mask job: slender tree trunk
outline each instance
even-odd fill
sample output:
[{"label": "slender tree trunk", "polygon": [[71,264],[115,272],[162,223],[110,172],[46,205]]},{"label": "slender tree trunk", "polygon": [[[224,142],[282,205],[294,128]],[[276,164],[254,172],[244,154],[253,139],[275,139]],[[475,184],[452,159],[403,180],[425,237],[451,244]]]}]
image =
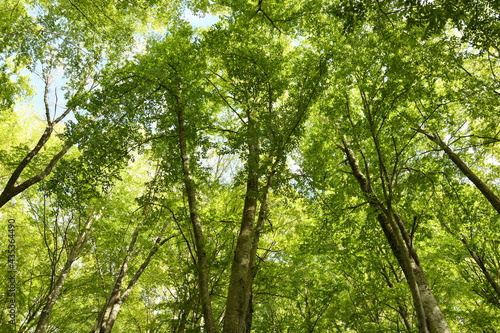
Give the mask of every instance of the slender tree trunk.
[{"label": "slender tree trunk", "polygon": [[[259,132],[259,122],[250,109],[250,105],[247,105],[246,113],[247,123],[246,142],[248,150],[246,163],[247,173],[246,191],[241,223],[232,264],[225,311],[223,333],[242,333],[250,331],[251,327],[252,310],[251,306],[252,286],[256,271],[255,260],[261,231],[267,208],[267,198],[273,176],[277,166],[281,161],[286,147],[291,143],[292,139],[300,125],[304,120],[310,105],[317,95],[317,91],[320,86],[320,81],[326,67],[326,62],[321,61],[318,72],[312,71],[313,75],[304,80],[303,90],[297,108],[296,113],[290,116],[291,123],[289,128],[282,129],[281,135],[273,135],[272,139],[276,145],[274,151],[268,153],[268,157],[275,160],[270,172],[267,184],[263,190],[259,188],[259,177],[263,175],[261,162],[259,156],[261,152]],[[265,106],[270,114],[274,113],[273,106],[272,88],[269,84],[269,101]],[[262,196],[259,217],[255,226],[259,196]],[[262,103],[255,100],[256,104]]]},{"label": "slender tree trunk", "polygon": [[398,306],[399,310],[398,313],[399,313],[402,319],[405,326],[406,331],[409,333],[411,333],[413,328],[410,320],[409,317],[407,309],[401,305]]},{"label": "slender tree trunk", "polygon": [[[184,180],[187,195],[191,221],[193,229],[196,248],[199,288],[203,314],[204,320],[204,328],[206,333],[216,333],[215,325],[211,303],[211,298],[209,288],[209,277],[206,248],[202,227],[197,206],[197,197],[196,190],[192,175],[189,155],[187,149],[187,141],[184,123],[184,110],[180,96],[176,96],[177,106],[178,128],[178,133]],[[178,92],[182,92],[181,87]]]},{"label": "slender tree trunk", "polygon": [[258,184],[259,172],[259,141],[256,131],[256,127],[255,120],[248,113],[248,131],[247,136],[248,148],[247,169],[248,167],[247,185],[242,220],[233,259],[226,303],[223,333],[244,333],[246,330],[246,319],[249,305],[251,281],[250,275],[251,273],[253,240],[255,236],[255,232],[254,228],[257,206],[259,188]]},{"label": "slender tree trunk", "polygon": [[414,260],[412,263],[412,268],[414,272],[425,312],[429,328],[431,333],[452,332],[449,328],[442,312],[439,307],[438,303],[425,277],[425,275],[420,265],[417,265]]},{"label": "slender tree trunk", "polygon": [[35,331],[35,333],[43,333],[45,332],[54,306],[61,293],[65,281],[70,272],[73,262],[78,258],[86,243],[90,234],[93,219],[92,217],[87,220],[83,230],[79,234],[75,243],[68,254],[68,256],[64,266],[57,278],[54,286],[47,296],[47,300],[41,312]]},{"label": "slender tree trunk", "polygon": [[[497,212],[500,213],[500,200],[498,196],[465,164],[459,156],[455,154],[451,148],[435,133],[430,133],[423,129],[417,129],[418,132],[422,133],[439,146],[446,153],[449,158],[460,170],[476,187],[490,203]],[[485,266],[483,260],[478,256],[476,252],[471,249],[468,244],[467,240],[464,236],[462,240],[468,251],[481,270],[486,279],[500,300],[500,287]]]},{"label": "slender tree trunk", "polygon": [[[247,186],[241,226],[233,260],[226,304],[226,312],[224,320],[224,333],[239,333],[250,332],[252,324],[253,313],[252,296],[252,285],[257,272],[256,257],[260,237],[267,213],[267,206],[268,198],[274,176],[283,155],[284,146],[302,120],[305,108],[301,113],[292,129],[284,139],[281,146],[274,153],[274,161],[270,168],[264,188],[259,189],[259,178],[262,174],[257,171],[261,168],[259,154],[260,156],[259,138],[257,134],[257,125],[251,114],[247,113],[248,123],[247,142],[248,146],[247,169],[248,167]],[[262,197],[257,217],[257,210],[259,193]]]},{"label": "slender tree trunk", "polygon": [[[99,314],[97,321],[92,330],[91,333],[110,333],[116,321],[117,317],[122,305],[130,293],[140,277],[149,264],[152,258],[159,248],[161,246],[174,236],[172,236],[163,239],[162,236],[157,237],[155,243],[148,253],[148,255],[141,265],[132,277],[124,290],[121,289],[128,269],[128,264],[136,243],[140,226],[135,231],[129,244],[125,258],[120,268],[120,272],[116,280],[112,291],[105,304]],[[161,231],[165,230],[166,223]]]},{"label": "slender tree trunk", "polygon": [[249,286],[247,291],[248,293],[248,303],[245,328],[245,332],[248,333],[251,331],[253,316],[253,303],[252,287],[254,279],[257,273],[257,266],[256,262],[258,246],[260,240],[260,236],[264,225],[267,213],[267,206],[268,198],[273,179],[275,172],[276,162],[268,176],[267,181],[265,187],[263,191],[264,193],[260,205],[259,213],[256,224],[254,234],[252,241],[252,246],[250,254],[250,269],[248,273],[249,277]]},{"label": "slender tree trunk", "polygon": [[28,188],[44,179],[49,175],[56,164],[66,153],[69,150],[70,146],[64,146],[48,163],[43,171],[18,185],[16,184],[22,173],[26,168],[30,162],[39,152],[49,139],[53,130],[53,128],[49,126],[42,135],[37,144],[25,157],[18,165],[12,174],[0,195],[0,209],[14,197],[21,193]]},{"label": "slender tree trunk", "polygon": [[[419,333],[428,333],[429,331],[427,325],[427,318],[423,304],[418,283],[413,268],[415,266],[407,250],[403,245],[402,237],[398,237],[400,235],[391,223],[387,215],[381,212],[377,217],[377,218],[382,229],[388,241],[392,251],[398,262],[405,276],[412,295],[413,304],[416,312],[419,326]],[[380,209],[378,205],[373,205],[375,208]]]},{"label": "slender tree trunk", "polygon": [[60,116],[54,119],[51,119],[48,100],[49,90],[49,83],[45,80],[44,99],[45,115],[47,125],[34,148],[30,151],[27,154],[21,162],[16,167],[4,188],[0,194],[0,209],[14,197],[33,185],[39,182],[49,175],[56,164],[67,152],[71,146],[66,144],[49,162],[43,171],[18,185],[16,185],[22,173],[34,158],[46,144],[49,140],[54,130],[55,126],[63,120],[73,109],[72,107],[68,107]]},{"label": "slender tree trunk", "polygon": [[370,205],[379,211],[377,218],[391,247],[391,249],[404,273],[411,291],[412,297],[418,320],[420,333],[447,333],[451,332],[432,292],[427,282],[418,258],[417,253],[398,214],[394,212],[392,207],[386,207],[378,198],[372,188],[369,179],[363,174],[347,140],[343,138],[343,146],[337,145],[346,155],[351,169],[361,188],[368,200]]},{"label": "slender tree trunk", "polygon": [[451,148],[444,142],[441,139],[437,134],[433,134],[426,131],[422,129],[418,129],[417,131],[426,135],[429,139],[437,144],[447,155],[450,159],[475,186],[480,190],[483,195],[490,203],[496,211],[500,214],[500,198],[470,169],[468,167],[460,158],[459,156],[455,154]]},{"label": "slender tree trunk", "polygon": [[68,259],[59,275],[53,288],[47,297],[47,300],[41,312],[35,331],[35,333],[43,333],[46,331],[50,316],[53,308],[57,300],[60,295],[63,285],[71,269],[71,266],[75,259]]},{"label": "slender tree trunk", "polygon": [[[483,257],[480,256],[470,247],[466,237],[462,235],[462,241],[466,247],[469,253],[481,270],[483,274],[495,293],[500,303],[500,287],[498,283],[496,281],[495,277],[493,277],[488,269],[485,264],[484,261]],[[500,272],[499,274],[499,280],[500,278]]]},{"label": "slender tree trunk", "polygon": [[120,292],[123,280],[128,270],[128,263],[132,252],[135,246],[139,231],[139,227],[137,227],[132,236],[132,238],[127,249],[127,252],[114,285],[113,289],[105,304],[101,310],[98,317],[97,321],[91,333],[105,333],[109,332],[111,328],[109,327],[108,322],[111,312],[113,308],[120,298]]}]

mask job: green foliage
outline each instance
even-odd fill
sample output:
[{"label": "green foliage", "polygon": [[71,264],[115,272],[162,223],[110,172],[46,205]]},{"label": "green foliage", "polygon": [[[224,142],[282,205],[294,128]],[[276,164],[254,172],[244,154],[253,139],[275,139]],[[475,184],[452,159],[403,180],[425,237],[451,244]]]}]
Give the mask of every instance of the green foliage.
[{"label": "green foliage", "polygon": [[[369,204],[342,152],[342,139],[348,140],[378,199],[399,215],[417,251],[428,281],[452,332],[497,332],[499,325],[499,272],[499,216],[472,183],[422,131],[437,135],[499,196],[499,102],[498,5],[493,1],[267,1],[33,1],[0,2],[0,180],[4,185],[48,124],[20,104],[32,94],[25,73],[38,73],[47,86],[53,73],[62,72],[65,97],[60,109],[49,106],[50,117],[68,106],[74,112],[21,174],[20,182],[40,173],[65,143],[73,146],[41,185],[32,186],[0,209],[2,224],[10,218],[18,220],[18,332],[34,331],[44,302],[88,218],[94,219],[90,236],[74,263],[50,317],[48,331],[90,332],[118,277],[125,258],[130,257],[122,288],[128,284],[160,236],[172,239],[159,248],[120,309],[114,329],[118,332],[200,332],[204,324],[197,277],[196,249],[179,150],[179,109],[183,110],[187,146],[206,245],[211,300],[215,319],[222,329],[231,264],[239,232],[248,173],[257,175],[260,207],[268,177],[273,176],[257,256],[251,302],[252,332],[418,332],[417,321],[408,283],[377,220],[378,212]],[[211,27],[196,29],[180,17],[186,7],[199,14],[219,14],[219,21]],[[0,305],[5,303],[7,280],[1,275]],[[6,313],[2,307],[0,330],[7,332]],[[3,266],[7,241],[3,233],[0,239]],[[253,163],[249,157],[252,143],[257,147]]]}]

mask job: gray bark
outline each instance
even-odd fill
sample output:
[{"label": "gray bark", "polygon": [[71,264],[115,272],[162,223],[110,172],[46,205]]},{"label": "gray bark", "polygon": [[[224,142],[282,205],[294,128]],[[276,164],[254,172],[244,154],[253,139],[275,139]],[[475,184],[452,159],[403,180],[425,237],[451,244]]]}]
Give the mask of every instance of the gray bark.
[{"label": "gray bark", "polygon": [[370,205],[379,211],[377,218],[391,247],[391,249],[404,273],[411,291],[414,307],[417,313],[420,333],[451,333],[451,332],[434,296],[427,282],[418,258],[417,253],[399,216],[391,205],[385,206],[377,196],[373,189],[369,180],[363,173],[360,168],[354,153],[350,148],[348,141],[344,137],[342,146],[337,145],[346,155],[350,167],[354,176],[358,182]]},{"label": "gray bark", "polygon": [[246,192],[242,220],[233,260],[227,297],[223,331],[225,333],[244,333],[246,330],[246,321],[249,305],[251,285],[251,278],[252,252],[254,233],[254,227],[256,215],[259,188],[258,183],[259,174],[257,170],[259,169],[259,142],[258,138],[255,134],[256,126],[255,121],[248,113],[248,152],[247,165],[248,171]]},{"label": "gray bark", "polygon": [[[187,147],[187,140],[185,128],[184,111],[180,96],[175,96],[177,104],[178,134],[179,144],[182,162],[183,178],[187,196],[190,214],[190,218],[193,230],[196,248],[198,277],[198,282],[203,314],[204,320],[204,330],[208,333],[215,333],[215,322],[213,316],[213,312],[211,304],[211,298],[209,288],[209,277],[206,248],[202,226],[198,212],[197,195],[190,164],[190,159]],[[179,93],[183,90],[179,87]]]},{"label": "gray bark", "polygon": [[[117,317],[122,305],[130,293],[140,277],[149,264],[154,255],[161,246],[170,239],[175,236],[164,238],[161,236],[157,237],[155,243],[149,252],[146,258],[138,269],[134,274],[125,288],[122,291],[122,286],[128,270],[128,266],[130,258],[135,246],[139,231],[140,225],[135,231],[129,244],[125,258],[120,268],[120,272],[116,280],[112,291],[106,302],[100,312],[95,325],[91,331],[91,333],[110,333],[116,321]],[[166,225],[163,226],[162,233],[164,230]]]},{"label": "gray bark", "polygon": [[465,164],[459,156],[455,154],[453,150],[444,142],[441,139],[437,134],[430,133],[422,129],[418,129],[417,131],[426,135],[429,139],[437,144],[446,153],[449,158],[476,187],[490,203],[496,211],[500,214],[500,198]]}]

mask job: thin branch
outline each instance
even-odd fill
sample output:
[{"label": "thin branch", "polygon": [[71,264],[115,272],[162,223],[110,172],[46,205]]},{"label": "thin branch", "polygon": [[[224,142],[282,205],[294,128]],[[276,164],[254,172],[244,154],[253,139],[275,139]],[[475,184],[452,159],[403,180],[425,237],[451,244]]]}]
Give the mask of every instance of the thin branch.
[{"label": "thin branch", "polygon": [[233,113],[235,113],[242,123],[246,124],[245,120],[240,116],[240,115],[232,106],[221,92],[217,86],[208,78],[205,79],[216,89],[216,90],[218,94],[223,100],[228,107],[230,108]]},{"label": "thin branch", "polygon": [[282,33],[281,29],[279,27],[278,28],[274,22],[262,8],[262,6],[263,0],[259,0],[258,7],[258,9],[256,13],[257,15],[260,12],[264,15],[267,20],[269,20],[269,21],[275,29],[276,29],[281,33]]}]

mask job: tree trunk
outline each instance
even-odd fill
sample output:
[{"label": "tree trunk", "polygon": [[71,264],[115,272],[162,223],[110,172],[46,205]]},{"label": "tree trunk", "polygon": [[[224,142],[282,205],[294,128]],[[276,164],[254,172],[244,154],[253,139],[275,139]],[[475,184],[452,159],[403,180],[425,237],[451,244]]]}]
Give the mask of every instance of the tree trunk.
[{"label": "tree trunk", "polygon": [[399,313],[402,319],[405,326],[406,331],[409,333],[413,332],[412,331],[412,324],[409,318],[408,312],[406,308],[401,305],[398,306],[399,310],[398,313]]},{"label": "tree trunk", "polygon": [[70,146],[64,146],[49,162],[43,171],[18,185],[16,184],[22,173],[26,168],[30,162],[39,152],[49,139],[53,130],[53,127],[49,126],[41,136],[37,144],[25,157],[18,165],[12,174],[0,195],[0,209],[14,197],[33,185],[39,182],[49,175],[56,164],[66,153],[69,150]]},{"label": "tree trunk", "polygon": [[[91,333],[110,333],[116,321],[119,312],[124,301],[125,301],[140,277],[149,264],[152,258],[159,248],[162,245],[174,236],[163,238],[161,235],[156,238],[155,243],[149,252],[146,258],[130,280],[126,288],[122,292],[122,287],[128,268],[128,264],[139,233],[140,226],[138,226],[135,231],[129,244],[125,258],[120,268],[120,272],[116,280],[112,291],[105,304],[99,314],[97,321],[92,330]],[[166,222],[162,229],[162,234],[165,229]]]},{"label": "tree trunk", "polygon": [[[211,303],[211,298],[209,288],[209,278],[207,258],[205,242],[202,228],[197,206],[197,197],[196,190],[191,171],[189,155],[187,149],[187,140],[184,125],[184,110],[180,96],[176,96],[177,105],[178,133],[179,143],[182,163],[184,183],[188,199],[188,203],[190,212],[190,219],[192,224],[196,248],[199,288],[201,302],[204,320],[204,328],[206,333],[216,333],[215,325]],[[181,87],[178,91],[181,92]]]},{"label": "tree trunk", "polygon": [[35,331],[35,333],[43,333],[46,331],[52,310],[57,300],[60,295],[65,281],[70,272],[73,262],[76,260],[83,249],[87,241],[91,231],[91,227],[93,220],[91,216],[86,222],[83,230],[79,234],[75,243],[68,254],[68,256],[64,266],[58,277],[54,286],[47,296],[47,300],[41,312]]},{"label": "tree trunk", "polygon": [[420,265],[417,265],[413,260],[412,266],[419,290],[425,312],[427,318],[427,322],[431,333],[451,332],[434,296],[431,289],[426,280],[425,275]]},{"label": "tree trunk", "polygon": [[[469,253],[481,270],[481,271],[492,288],[496,295],[500,303],[500,287],[499,285],[486,266],[484,262],[484,258],[480,256],[470,247],[466,237],[462,235],[462,241],[463,243],[466,247]],[[499,280],[500,278],[500,271],[499,273]]]},{"label": "tree trunk", "polygon": [[264,189],[264,193],[261,202],[253,239],[252,240],[252,246],[250,254],[250,269],[248,273],[249,277],[248,299],[248,303],[246,319],[246,325],[245,332],[248,333],[251,331],[253,316],[253,303],[252,287],[254,279],[257,273],[257,266],[256,261],[258,246],[260,240],[260,236],[264,225],[267,213],[267,205],[269,193],[274,175],[277,162],[276,161],[269,175]]},{"label": "tree trunk", "polygon": [[[420,333],[428,333],[429,331],[427,325],[427,318],[423,304],[418,283],[414,273],[412,261],[414,263],[407,250],[403,245],[403,241],[396,229],[390,222],[389,218],[385,213],[380,213],[377,218],[382,229],[388,241],[392,251],[398,262],[405,276],[412,295],[413,304],[417,315],[419,330]],[[375,208],[379,209],[378,204]]]},{"label": "tree trunk", "polygon": [[72,259],[68,258],[62,270],[59,275],[53,288],[49,293],[47,297],[47,300],[41,312],[35,331],[35,333],[43,333],[46,331],[49,319],[53,308],[57,300],[60,295],[63,285],[71,269],[72,264],[76,258]]},{"label": "tree trunk", "polygon": [[49,162],[43,171],[18,185],[16,185],[22,173],[33,159],[47,143],[51,136],[54,130],[54,127],[66,117],[73,109],[72,107],[68,107],[60,116],[54,119],[51,119],[48,100],[49,88],[49,84],[45,80],[44,99],[45,114],[47,126],[34,148],[32,149],[16,167],[0,195],[0,209],[14,197],[33,185],[39,182],[49,175],[56,164],[67,152],[71,146],[66,144]]},{"label": "tree trunk", "polygon": [[433,134],[426,131],[422,129],[418,129],[418,132],[422,133],[428,137],[432,141],[436,143],[447,155],[450,159],[462,172],[476,187],[490,203],[496,211],[500,214],[500,199],[470,168],[461,160],[459,156],[455,154],[451,148],[445,143],[441,139],[437,134]]},{"label": "tree trunk", "polygon": [[369,203],[372,207],[379,211],[377,218],[390,245],[391,249],[404,273],[411,291],[412,297],[418,320],[420,333],[449,333],[451,332],[432,292],[427,282],[419,261],[416,250],[413,245],[403,224],[399,215],[393,211],[393,206],[386,207],[378,198],[372,188],[369,180],[362,172],[353,151],[345,138],[343,140],[343,146],[337,145],[346,155],[350,167]]},{"label": "tree trunk", "polygon": [[231,272],[226,305],[223,333],[244,333],[246,330],[246,320],[250,297],[251,284],[252,282],[250,276],[251,273],[253,240],[255,236],[254,226],[256,214],[259,188],[258,184],[259,172],[259,140],[256,134],[256,128],[255,121],[248,113],[248,131],[247,135],[248,149],[247,167],[248,171],[246,192],[242,220],[234,255]]},{"label": "tree trunk", "polygon": [[136,241],[138,236],[139,230],[138,232],[139,227],[137,227],[132,236],[132,238],[127,249],[127,252],[114,285],[113,289],[105,304],[101,310],[98,317],[97,321],[91,333],[108,333],[111,329],[108,324],[111,312],[116,303],[120,300],[120,293],[123,280],[127,272],[128,268],[128,263]]}]

